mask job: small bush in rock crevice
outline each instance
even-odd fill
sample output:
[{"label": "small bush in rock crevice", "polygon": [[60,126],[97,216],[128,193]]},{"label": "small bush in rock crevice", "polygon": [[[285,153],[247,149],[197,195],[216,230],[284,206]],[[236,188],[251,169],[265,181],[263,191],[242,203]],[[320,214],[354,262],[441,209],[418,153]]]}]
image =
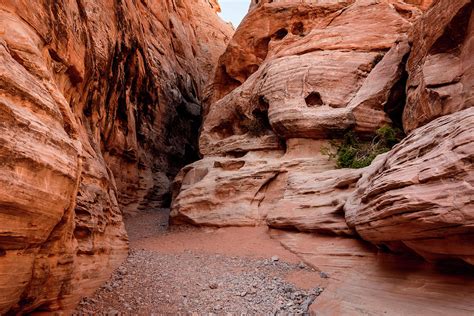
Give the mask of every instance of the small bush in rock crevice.
[{"label": "small bush in rock crevice", "polygon": [[363,168],[369,166],[376,156],[389,151],[391,148],[401,140],[403,136],[403,132],[399,129],[388,125],[384,125],[376,131],[375,135],[371,141],[365,141],[360,139],[354,132],[350,131],[344,134],[342,141],[332,141],[330,142],[332,149],[328,147],[323,147],[321,150],[322,153],[329,156],[329,159],[335,159],[338,168],[355,168],[353,169]]}]

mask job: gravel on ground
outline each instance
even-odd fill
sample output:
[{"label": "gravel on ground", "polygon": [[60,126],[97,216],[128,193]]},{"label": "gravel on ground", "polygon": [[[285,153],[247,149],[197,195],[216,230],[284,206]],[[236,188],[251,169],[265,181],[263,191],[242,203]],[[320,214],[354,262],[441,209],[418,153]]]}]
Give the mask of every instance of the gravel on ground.
[{"label": "gravel on ground", "polygon": [[[272,240],[264,240],[264,235],[259,230],[239,229],[229,229],[210,231],[193,227],[179,226],[167,230],[166,224],[168,220],[166,210],[158,212],[146,212],[126,221],[131,241],[130,256],[115,272],[109,281],[105,284],[91,297],[83,299],[77,309],[75,314],[140,315],[185,315],[189,314],[202,315],[306,315],[310,305],[323,290],[321,283],[325,283],[320,273],[296,260],[293,254],[288,254]],[[177,241],[182,240],[190,235],[188,243],[179,242],[173,247],[173,236]],[[248,253],[242,253],[236,246],[239,242]],[[255,245],[261,245],[266,249],[259,251]],[[248,238],[243,240],[242,233]]]}]

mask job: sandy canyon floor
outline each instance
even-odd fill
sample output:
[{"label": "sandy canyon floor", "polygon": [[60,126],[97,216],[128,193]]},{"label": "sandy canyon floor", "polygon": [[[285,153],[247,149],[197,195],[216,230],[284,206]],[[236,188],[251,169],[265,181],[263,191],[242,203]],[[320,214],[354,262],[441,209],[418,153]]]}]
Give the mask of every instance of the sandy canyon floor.
[{"label": "sandy canyon floor", "polygon": [[265,228],[197,228],[185,226],[176,226],[168,227],[168,210],[157,212],[146,212],[128,219],[126,223],[130,238],[130,256],[105,285],[97,291],[93,297],[83,299],[77,310],[78,314],[98,313],[111,315],[122,314],[186,314],[190,313],[209,314],[304,314],[308,313],[311,304],[324,289],[330,276],[326,273],[315,270],[306,265],[295,255],[281,246],[279,242],[271,238]]}]

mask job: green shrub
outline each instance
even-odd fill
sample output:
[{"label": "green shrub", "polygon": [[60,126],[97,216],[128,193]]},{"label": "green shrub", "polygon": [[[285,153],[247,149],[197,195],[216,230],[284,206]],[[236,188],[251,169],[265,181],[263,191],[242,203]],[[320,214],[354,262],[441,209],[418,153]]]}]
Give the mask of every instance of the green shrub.
[{"label": "green shrub", "polygon": [[331,150],[331,148],[323,147],[321,151],[324,154],[329,156],[329,159],[336,159],[336,164],[338,168],[362,168],[370,165],[375,158],[377,156],[390,150],[394,145],[400,141],[403,136],[401,130],[392,127],[388,125],[384,125],[376,131],[376,134],[371,141],[363,141],[351,131],[346,133],[341,142],[332,141],[331,144],[335,150]]}]

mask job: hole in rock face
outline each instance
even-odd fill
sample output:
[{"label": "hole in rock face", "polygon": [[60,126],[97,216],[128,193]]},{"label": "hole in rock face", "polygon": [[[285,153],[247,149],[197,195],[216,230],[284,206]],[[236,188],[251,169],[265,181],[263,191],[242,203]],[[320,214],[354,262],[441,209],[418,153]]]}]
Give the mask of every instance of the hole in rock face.
[{"label": "hole in rock face", "polygon": [[[408,74],[407,70],[403,70],[398,81],[394,85],[391,89],[387,102],[384,106],[384,110],[392,121],[394,126],[402,130],[403,130],[403,126],[402,119],[404,108],[405,108],[407,95],[406,94],[405,87],[407,86]],[[404,55],[401,65],[402,69],[404,69],[409,55],[408,53],[405,57]]]},{"label": "hole in rock face", "polygon": [[297,22],[293,24],[291,29],[291,33],[295,35],[300,35],[300,36],[304,35],[304,24],[301,22]]},{"label": "hole in rock face", "polygon": [[5,256],[6,255],[6,251],[4,249],[0,248],[0,257]]},{"label": "hole in rock face", "polygon": [[267,100],[264,95],[260,95],[255,102],[251,117],[249,117],[246,115],[242,114],[238,121],[240,121],[239,126],[244,133],[248,133],[253,136],[261,136],[272,130],[269,120],[268,115],[268,110],[269,104]]},{"label": "hole in rock face", "polygon": [[320,94],[317,92],[311,92],[305,99],[307,106],[311,107],[324,105],[323,104],[323,101]]},{"label": "hole in rock face", "polygon": [[211,132],[217,134],[223,138],[227,138],[233,135],[234,135],[234,131],[233,124],[231,121],[223,121],[216,126],[211,129]]},{"label": "hole in rock face", "polygon": [[254,109],[252,113],[255,118],[259,123],[263,130],[271,130],[271,127],[268,116],[268,110],[266,109]]},{"label": "hole in rock face", "polygon": [[247,151],[230,151],[228,152],[227,152],[225,156],[227,157],[236,158],[240,158],[244,157],[247,153]]},{"label": "hole in rock face", "polygon": [[244,119],[240,121],[240,130],[244,133],[248,133],[253,136],[260,136],[264,135],[267,131],[268,129],[267,125],[268,119],[265,114],[266,113],[256,110],[251,114],[253,114],[253,118],[244,118]]},{"label": "hole in rock face", "polygon": [[281,29],[280,29],[274,34],[274,38],[277,40],[281,40],[287,36],[288,32],[288,30],[284,28]]}]

